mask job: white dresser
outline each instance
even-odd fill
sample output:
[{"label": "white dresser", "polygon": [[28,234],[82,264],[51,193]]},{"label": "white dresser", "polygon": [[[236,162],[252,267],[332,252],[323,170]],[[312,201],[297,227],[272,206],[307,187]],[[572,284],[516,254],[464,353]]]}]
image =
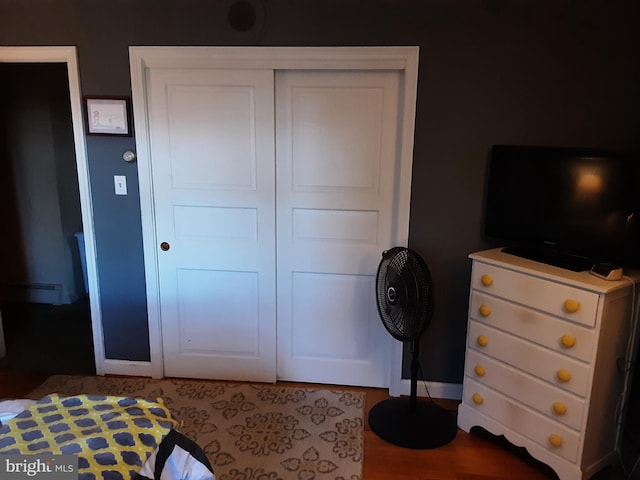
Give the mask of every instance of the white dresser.
[{"label": "white dresser", "polygon": [[479,426],[496,435],[503,435],[514,445],[525,447],[532,456],[553,468],[562,480],[587,479],[615,460],[617,409],[625,378],[624,369],[632,318],[631,309],[633,291],[630,280],[604,281],[586,272],[574,272],[503,253],[499,248],[469,255],[473,262],[471,283],[463,397],[458,414],[458,426],[467,433],[473,426]]}]

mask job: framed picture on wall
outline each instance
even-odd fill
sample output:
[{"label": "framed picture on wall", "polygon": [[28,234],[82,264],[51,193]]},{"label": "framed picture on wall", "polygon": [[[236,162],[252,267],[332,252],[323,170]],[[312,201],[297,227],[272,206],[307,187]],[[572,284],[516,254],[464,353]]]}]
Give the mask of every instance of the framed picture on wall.
[{"label": "framed picture on wall", "polygon": [[107,97],[85,96],[86,118],[86,131],[87,135],[106,135],[131,136],[130,102],[128,97]]}]

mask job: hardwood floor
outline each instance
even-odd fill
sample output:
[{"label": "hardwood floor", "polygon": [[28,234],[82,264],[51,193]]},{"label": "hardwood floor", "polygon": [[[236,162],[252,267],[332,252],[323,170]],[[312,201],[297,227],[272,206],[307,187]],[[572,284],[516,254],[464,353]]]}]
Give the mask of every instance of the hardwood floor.
[{"label": "hardwood floor", "polygon": [[[541,480],[557,478],[555,474],[503,442],[479,433],[468,434],[459,430],[456,437],[451,443],[439,448],[428,450],[414,450],[397,447],[382,440],[366,424],[364,441],[365,445],[363,476],[364,480]],[[0,398],[19,398],[25,396],[48,377],[48,373],[29,372],[4,369],[0,369]],[[347,388],[366,392],[366,417],[372,407],[382,400],[388,397],[386,390],[350,387],[336,387],[343,389]],[[627,478],[621,471],[607,470],[596,475],[592,480],[619,480]],[[455,412],[459,402],[447,400],[438,402],[441,406]]]}]

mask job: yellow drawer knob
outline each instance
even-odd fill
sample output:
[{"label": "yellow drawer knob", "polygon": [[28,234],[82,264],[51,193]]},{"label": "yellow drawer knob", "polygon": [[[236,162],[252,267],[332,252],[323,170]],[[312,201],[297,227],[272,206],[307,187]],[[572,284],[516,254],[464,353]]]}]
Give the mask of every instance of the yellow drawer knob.
[{"label": "yellow drawer knob", "polygon": [[571,380],[572,376],[570,372],[568,370],[564,369],[559,369],[556,374],[557,378],[562,382],[568,382]]},{"label": "yellow drawer knob", "polygon": [[561,338],[561,343],[563,347],[568,348],[572,348],[575,346],[576,342],[576,338],[572,335],[568,334],[564,334]]},{"label": "yellow drawer knob", "polygon": [[578,301],[571,299],[567,299],[564,303],[564,308],[566,312],[570,313],[574,313],[578,311],[580,307],[580,303]]},{"label": "yellow drawer knob", "polygon": [[482,284],[485,286],[491,286],[493,283],[493,278],[488,274],[483,274],[480,279]]},{"label": "yellow drawer knob", "polygon": [[559,415],[560,416],[565,415],[567,412],[567,408],[565,404],[561,402],[554,402],[552,407],[555,414]]},{"label": "yellow drawer knob", "polygon": [[555,448],[561,447],[563,443],[562,437],[556,434],[551,434],[548,439],[551,446]]},{"label": "yellow drawer knob", "polygon": [[484,402],[482,395],[476,392],[472,395],[472,399],[475,404],[480,405]]},{"label": "yellow drawer knob", "polygon": [[481,377],[485,375],[486,374],[486,370],[485,367],[479,364],[475,366],[474,371],[477,376]]},{"label": "yellow drawer knob", "polygon": [[477,338],[477,344],[482,347],[484,347],[488,345],[488,338],[484,335],[479,335]]},{"label": "yellow drawer knob", "polygon": [[491,314],[491,310],[489,306],[485,305],[481,305],[479,308],[479,312],[481,316],[486,317],[487,317]]}]

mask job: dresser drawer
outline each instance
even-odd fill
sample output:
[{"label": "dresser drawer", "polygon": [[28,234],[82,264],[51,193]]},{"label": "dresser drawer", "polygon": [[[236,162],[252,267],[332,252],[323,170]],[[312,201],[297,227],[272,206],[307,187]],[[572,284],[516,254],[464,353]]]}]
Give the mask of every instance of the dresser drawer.
[{"label": "dresser drawer", "polygon": [[565,391],[515,369],[473,350],[468,350],[465,366],[465,376],[493,389],[518,402],[528,406],[553,420],[564,424],[579,431],[582,427],[585,404],[584,400]]},{"label": "dresser drawer", "polygon": [[480,262],[474,262],[471,283],[473,289],[504,298],[523,305],[591,327],[595,325],[599,301],[599,294],[530,275],[521,273]]},{"label": "dresser drawer", "polygon": [[463,396],[463,403],[481,413],[494,419],[504,425],[510,430],[514,431],[536,443],[542,447],[574,463],[577,461],[580,441],[580,434],[553,420],[516,403],[495,391],[470,379],[467,379]]},{"label": "dresser drawer", "polygon": [[565,321],[557,317],[553,317],[539,311],[503,300],[499,298],[474,290],[471,295],[469,310],[469,316],[473,319],[506,331],[522,338],[539,344],[559,353],[564,354],[588,362],[593,358],[595,337],[594,330],[580,325]]},{"label": "dresser drawer", "polygon": [[550,384],[583,397],[586,397],[590,369],[589,365],[566,356],[553,352],[535,344],[472,320],[469,324],[468,341],[468,348],[475,350],[537,377]]}]

